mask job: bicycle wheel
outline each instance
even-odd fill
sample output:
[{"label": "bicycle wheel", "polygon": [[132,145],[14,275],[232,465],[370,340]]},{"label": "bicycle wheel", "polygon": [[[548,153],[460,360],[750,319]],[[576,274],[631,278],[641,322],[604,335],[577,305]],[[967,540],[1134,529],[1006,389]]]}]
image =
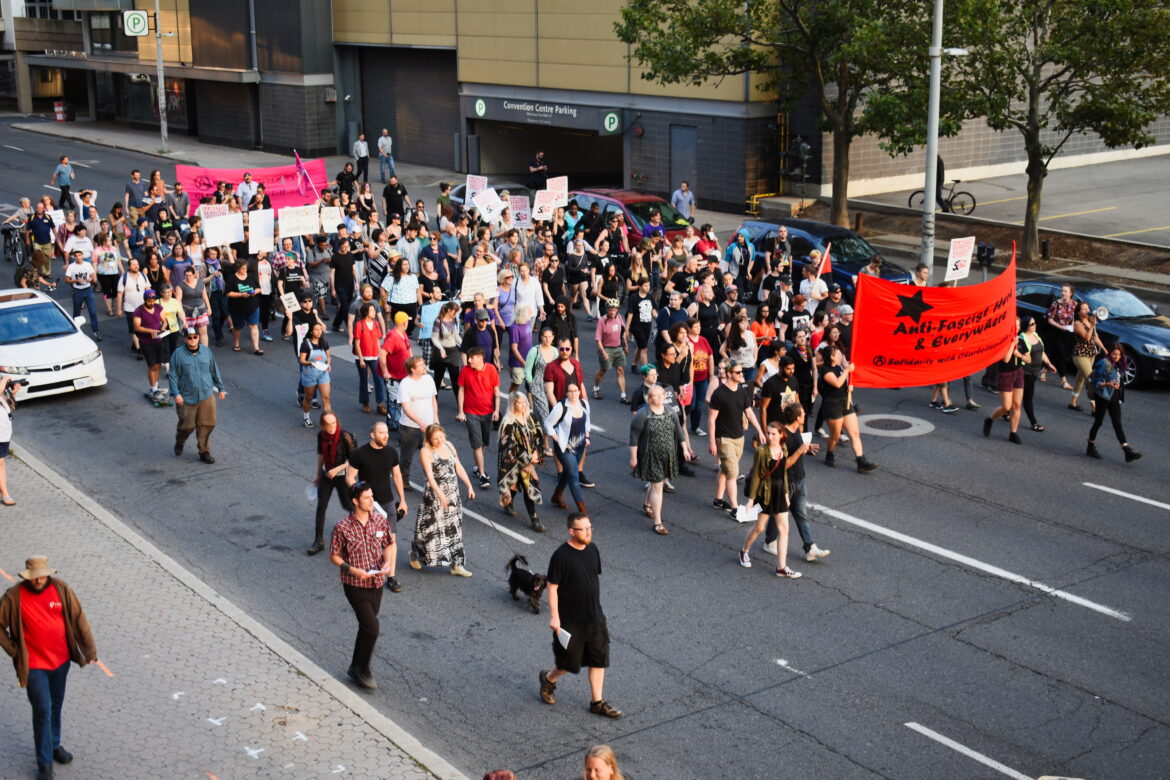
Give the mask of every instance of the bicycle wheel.
[{"label": "bicycle wheel", "polygon": [[954,193],[949,203],[952,213],[960,214],[964,215],[969,214],[975,209],[976,203],[975,198],[968,192],[964,191],[960,191]]},{"label": "bicycle wheel", "polygon": [[917,190],[909,198],[908,204],[911,209],[918,210],[922,210],[924,202],[924,190]]}]

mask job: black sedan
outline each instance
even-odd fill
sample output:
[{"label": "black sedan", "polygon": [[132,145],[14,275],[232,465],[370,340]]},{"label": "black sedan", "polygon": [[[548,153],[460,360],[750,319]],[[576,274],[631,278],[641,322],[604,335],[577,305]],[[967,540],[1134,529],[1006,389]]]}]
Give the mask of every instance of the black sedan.
[{"label": "black sedan", "polygon": [[[825,282],[841,284],[846,300],[853,301],[855,293],[854,278],[879,252],[855,232],[835,225],[800,219],[783,219],[777,222],[747,220],[740,225],[736,232],[744,232],[757,251],[770,251],[780,226],[786,226],[792,251],[794,287],[799,288],[800,278],[810,253],[816,249],[823,254],[827,245],[831,243],[832,279]],[[879,277],[896,283],[910,284],[912,274],[902,266],[883,260]]]},{"label": "black sedan", "polygon": [[1128,291],[1105,283],[1083,279],[1041,278],[1017,282],[1017,307],[1020,313],[1032,315],[1036,320],[1041,338],[1047,341],[1055,338],[1054,328],[1047,323],[1047,312],[1053,301],[1058,298],[1063,284],[1072,283],[1075,287],[1075,300],[1087,302],[1098,318],[1098,334],[1107,347],[1119,341],[1125,350],[1127,367],[1123,379],[1127,386],[1140,381],[1162,381],[1170,379],[1170,317],[1162,315]]}]

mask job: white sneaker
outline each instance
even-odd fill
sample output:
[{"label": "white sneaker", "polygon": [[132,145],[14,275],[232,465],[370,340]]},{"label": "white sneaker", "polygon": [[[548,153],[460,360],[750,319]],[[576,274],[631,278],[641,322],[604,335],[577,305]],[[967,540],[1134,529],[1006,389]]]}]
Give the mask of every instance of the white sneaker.
[{"label": "white sneaker", "polygon": [[738,554],[739,558],[739,562],[741,566],[747,568],[751,568],[752,565],[750,559],[749,553],[745,550],[740,550]]},{"label": "white sneaker", "polygon": [[846,433],[842,432],[839,437],[839,441],[843,443],[849,442],[850,438]]},{"label": "white sneaker", "polygon": [[825,430],[823,426],[817,429],[816,435],[821,438],[828,438],[828,434]]},{"label": "white sneaker", "polygon": [[828,556],[831,551],[829,550],[822,550],[814,543],[807,552],[805,558],[806,562],[813,562]]},{"label": "white sneaker", "polygon": [[456,564],[450,568],[450,574],[454,576],[458,576],[467,578],[472,576],[472,573],[467,570],[460,564]]},{"label": "white sneaker", "polygon": [[777,555],[777,541],[773,541],[763,545],[763,550],[768,553],[772,555]]}]

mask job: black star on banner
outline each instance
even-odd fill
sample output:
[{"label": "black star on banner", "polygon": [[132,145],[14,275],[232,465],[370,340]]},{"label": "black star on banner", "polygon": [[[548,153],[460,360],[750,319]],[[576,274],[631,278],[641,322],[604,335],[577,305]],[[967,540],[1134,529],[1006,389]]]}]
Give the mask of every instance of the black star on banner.
[{"label": "black star on banner", "polygon": [[903,316],[910,317],[917,324],[919,324],[921,315],[935,307],[923,301],[923,290],[920,289],[911,296],[897,296],[901,302],[901,308],[895,316]]}]

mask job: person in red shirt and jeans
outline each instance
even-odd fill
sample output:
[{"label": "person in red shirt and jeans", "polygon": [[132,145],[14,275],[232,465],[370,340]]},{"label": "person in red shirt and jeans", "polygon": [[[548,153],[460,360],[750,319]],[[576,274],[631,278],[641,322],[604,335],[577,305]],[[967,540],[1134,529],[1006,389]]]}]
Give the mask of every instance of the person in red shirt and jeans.
[{"label": "person in red shirt and jeans", "polygon": [[405,312],[399,312],[394,315],[394,327],[386,336],[382,344],[379,360],[380,368],[387,381],[387,425],[392,432],[400,429],[401,407],[397,400],[398,395],[397,391],[398,383],[407,376],[406,362],[412,354],[407,328],[410,322],[410,316]]},{"label": "person in red shirt and jeans", "polygon": [[33,713],[33,728],[39,780],[53,777],[53,761],[66,765],[73,760],[73,755],[61,746],[61,714],[70,660],[81,666],[98,661],[96,648],[89,624],[76,596],[66,583],[52,577],[58,572],[49,566],[46,557],[36,556],[26,560],[26,567],[19,575],[23,581],[7,590],[0,599],[0,647],[14,659],[19,685],[26,688]]},{"label": "person in red shirt and jeans", "polygon": [[467,364],[461,370],[458,381],[458,412],[455,419],[465,422],[475,461],[474,472],[484,490],[490,486],[490,480],[486,473],[483,450],[490,442],[491,423],[500,419],[499,387],[500,383],[498,371],[494,365],[486,362],[484,349],[477,346],[467,350]]}]

